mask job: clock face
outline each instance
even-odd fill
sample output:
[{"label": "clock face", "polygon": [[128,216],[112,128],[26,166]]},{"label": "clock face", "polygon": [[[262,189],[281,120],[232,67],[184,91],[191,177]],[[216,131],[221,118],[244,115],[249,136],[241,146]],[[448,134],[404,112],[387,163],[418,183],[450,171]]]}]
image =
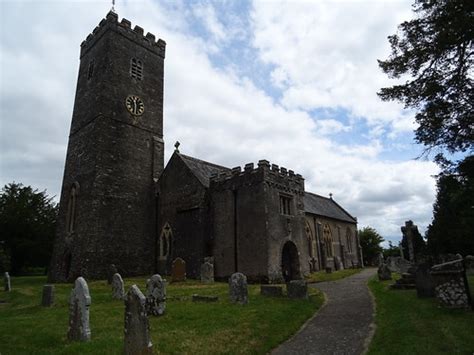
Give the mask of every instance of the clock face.
[{"label": "clock face", "polygon": [[127,110],[133,115],[136,116],[142,115],[144,113],[145,109],[142,99],[135,95],[130,95],[126,98],[125,102]]}]

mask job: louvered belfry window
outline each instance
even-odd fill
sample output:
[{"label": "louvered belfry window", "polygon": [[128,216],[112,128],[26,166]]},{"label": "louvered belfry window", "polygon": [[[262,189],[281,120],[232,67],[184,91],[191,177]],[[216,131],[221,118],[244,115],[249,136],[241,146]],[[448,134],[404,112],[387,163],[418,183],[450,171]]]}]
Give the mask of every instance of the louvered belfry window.
[{"label": "louvered belfry window", "polygon": [[138,80],[142,80],[143,76],[143,66],[142,62],[138,59],[134,58],[132,58],[131,63],[130,73],[132,78],[134,78]]}]

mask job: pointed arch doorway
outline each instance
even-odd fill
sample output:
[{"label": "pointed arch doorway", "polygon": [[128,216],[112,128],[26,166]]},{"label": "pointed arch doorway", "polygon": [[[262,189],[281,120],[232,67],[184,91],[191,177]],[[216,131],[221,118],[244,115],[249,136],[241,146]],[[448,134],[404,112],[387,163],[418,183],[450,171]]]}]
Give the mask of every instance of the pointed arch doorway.
[{"label": "pointed arch doorway", "polygon": [[281,263],[282,270],[282,274],[285,282],[289,282],[291,280],[300,279],[300,267],[297,246],[291,241],[287,241],[284,245],[282,251],[282,265]]}]

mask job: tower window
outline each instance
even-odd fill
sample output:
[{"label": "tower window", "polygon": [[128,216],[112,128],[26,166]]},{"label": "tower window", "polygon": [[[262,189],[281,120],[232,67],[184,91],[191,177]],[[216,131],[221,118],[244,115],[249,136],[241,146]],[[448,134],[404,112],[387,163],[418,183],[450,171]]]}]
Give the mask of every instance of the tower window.
[{"label": "tower window", "polygon": [[291,206],[292,198],[287,196],[280,195],[280,213],[286,215],[291,215]]},{"label": "tower window", "polygon": [[89,63],[87,78],[89,81],[92,78],[94,70],[94,63],[93,61]]},{"label": "tower window", "polygon": [[143,65],[141,61],[135,58],[132,58],[131,61],[130,73],[132,78],[134,78],[138,80],[142,80],[143,76]]}]

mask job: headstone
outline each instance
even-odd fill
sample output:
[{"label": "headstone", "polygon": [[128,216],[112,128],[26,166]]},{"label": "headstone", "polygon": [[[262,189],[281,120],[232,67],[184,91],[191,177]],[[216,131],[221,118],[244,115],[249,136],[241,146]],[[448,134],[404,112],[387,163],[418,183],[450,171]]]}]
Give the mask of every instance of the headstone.
[{"label": "headstone", "polygon": [[10,292],[11,290],[11,280],[8,272],[5,272],[4,275],[4,289],[6,292]]},{"label": "headstone", "polygon": [[260,290],[261,295],[265,296],[274,297],[281,297],[283,294],[283,289],[281,286],[271,285],[261,285]]},{"label": "headstone", "polygon": [[435,286],[432,277],[430,273],[430,266],[428,263],[418,264],[415,275],[415,281],[417,292],[417,297],[435,297]]},{"label": "headstone", "polygon": [[379,281],[382,281],[391,280],[392,278],[391,272],[387,264],[383,263],[384,264],[380,265],[377,272],[378,274]]},{"label": "headstone", "polygon": [[42,298],[41,305],[45,307],[49,307],[53,306],[54,302],[55,294],[55,286],[53,285],[48,285],[48,284],[43,286],[42,294]]},{"label": "headstone", "polygon": [[214,281],[214,268],[213,264],[209,263],[210,262],[206,262],[201,265],[201,282],[206,283],[213,283]]},{"label": "headstone", "polygon": [[123,300],[125,295],[124,287],[124,283],[122,278],[120,274],[116,272],[113,276],[112,281],[112,296],[114,299]]},{"label": "headstone", "polygon": [[342,270],[344,269],[343,264],[340,258],[341,257],[335,256],[334,258],[335,270]]},{"label": "headstone", "polygon": [[214,265],[214,257],[212,256],[208,256],[210,257],[204,257],[204,263],[208,262],[209,263],[213,265]]},{"label": "headstone", "polygon": [[195,302],[203,302],[208,303],[217,302],[218,300],[218,296],[211,296],[194,294],[192,296],[192,301]]},{"label": "headstone", "polygon": [[305,280],[291,280],[287,285],[287,292],[288,298],[295,299],[307,299],[308,297],[308,288]]},{"label": "headstone", "polygon": [[147,282],[146,303],[146,307],[147,313],[155,316],[159,316],[165,314],[166,304],[166,284],[159,274],[154,274]]},{"label": "headstone", "polygon": [[409,261],[411,262],[415,262],[414,238],[416,233],[418,233],[418,227],[412,223],[414,222],[410,220],[405,222],[405,226],[402,226],[401,229],[403,236],[407,238],[406,239],[408,245],[409,257]]},{"label": "headstone", "polygon": [[385,263],[383,254],[381,251],[377,256],[377,266],[379,266],[379,267]]},{"label": "headstone", "polygon": [[406,273],[412,266],[412,264],[408,261],[398,256],[392,256],[387,258],[387,264],[391,272]]},{"label": "headstone", "polygon": [[172,282],[178,282],[185,281],[186,279],[186,263],[183,259],[178,257],[172,263],[172,269],[171,273],[172,278]]},{"label": "headstone", "polygon": [[125,304],[124,353],[127,355],[152,354],[153,352],[148,319],[146,309],[146,299],[140,290],[136,285],[133,285],[127,293],[125,297]]},{"label": "headstone", "polygon": [[110,264],[108,268],[107,276],[107,280],[108,284],[112,284],[113,277],[117,272],[118,274],[117,266],[116,268],[115,264]]},{"label": "headstone", "polygon": [[431,268],[431,273],[435,286],[435,294],[439,302],[443,307],[450,308],[462,308],[466,309],[472,307],[472,302],[462,259],[456,260],[436,265]]},{"label": "headstone", "polygon": [[72,289],[69,301],[69,327],[67,336],[68,340],[75,341],[90,341],[91,336],[91,332],[89,324],[89,308],[91,304],[91,298],[89,292],[88,286],[84,278],[78,277],[75,281],[74,289]]},{"label": "headstone", "polygon": [[244,304],[248,304],[248,301],[247,277],[243,274],[238,272],[231,275],[229,279],[229,293],[230,301],[234,303]]}]

